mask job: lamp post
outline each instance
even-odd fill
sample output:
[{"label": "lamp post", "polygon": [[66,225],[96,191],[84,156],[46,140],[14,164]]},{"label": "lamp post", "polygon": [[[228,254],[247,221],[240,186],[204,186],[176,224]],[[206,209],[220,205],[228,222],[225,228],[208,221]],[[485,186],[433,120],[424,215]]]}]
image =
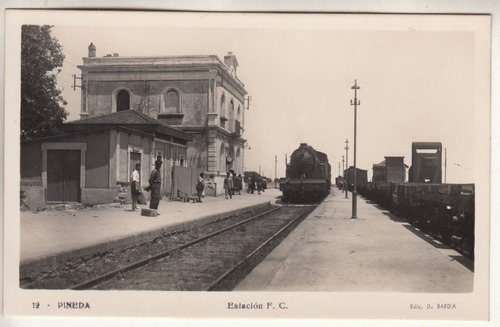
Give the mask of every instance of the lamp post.
[{"label": "lamp post", "polygon": [[361,104],[359,100],[357,100],[357,90],[361,88],[357,85],[357,80],[355,80],[355,85],[350,88],[355,90],[354,91],[354,100],[350,100],[350,104],[354,106],[354,165],[354,186],[352,194],[352,215],[351,219],[356,219],[357,217],[357,193],[356,186],[357,182],[356,177],[356,147],[357,135],[356,137],[357,129],[356,131],[357,125],[356,126],[357,116],[357,106]]},{"label": "lamp post", "polygon": [[347,138],[345,142],[346,144],[347,145],[343,148],[346,150],[346,168],[344,172],[344,176],[345,194],[345,198],[348,199],[348,168],[349,170],[348,161],[348,152],[349,148],[348,144],[349,142]]},{"label": "lamp post", "polygon": [[[342,185],[346,184],[345,183],[345,173],[344,162],[345,164],[344,154],[342,157],[342,178],[343,176]],[[342,186],[342,190],[344,187],[345,186]]]}]

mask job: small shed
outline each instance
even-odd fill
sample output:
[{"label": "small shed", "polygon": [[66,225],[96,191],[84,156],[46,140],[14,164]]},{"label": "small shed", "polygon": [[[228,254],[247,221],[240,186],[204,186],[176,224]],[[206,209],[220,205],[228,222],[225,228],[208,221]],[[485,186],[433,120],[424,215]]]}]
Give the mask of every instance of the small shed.
[{"label": "small shed", "polygon": [[168,196],[172,194],[172,166],[186,166],[187,143],[192,140],[192,136],[165,123],[133,110],[129,110],[66,123],[60,126],[61,135],[37,139],[21,144],[21,188],[26,206],[31,209],[43,208],[48,203],[80,203],[90,205],[123,201],[129,196],[128,188],[130,180],[130,175],[137,163],[141,165],[141,186],[148,186],[149,172],[153,169],[155,160],[162,160],[162,194]]}]

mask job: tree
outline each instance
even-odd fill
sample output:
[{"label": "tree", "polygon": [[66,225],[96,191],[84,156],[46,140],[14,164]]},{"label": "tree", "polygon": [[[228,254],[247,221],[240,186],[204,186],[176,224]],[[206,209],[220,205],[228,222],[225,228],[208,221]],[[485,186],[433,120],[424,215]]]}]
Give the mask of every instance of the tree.
[{"label": "tree", "polygon": [[57,89],[57,75],[61,70],[65,56],[62,52],[62,48],[57,39],[51,36],[51,26],[22,25],[21,52],[21,140],[25,141],[30,139],[53,135],[58,132],[57,125],[64,122],[68,114],[64,108],[67,103],[61,95],[61,90]]}]

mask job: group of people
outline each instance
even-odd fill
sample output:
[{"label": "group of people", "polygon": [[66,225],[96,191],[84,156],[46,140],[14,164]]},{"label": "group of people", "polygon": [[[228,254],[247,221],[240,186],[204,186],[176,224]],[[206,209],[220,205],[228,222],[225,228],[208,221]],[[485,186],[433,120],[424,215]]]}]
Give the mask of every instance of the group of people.
[{"label": "group of people", "polygon": [[237,194],[241,195],[241,191],[243,187],[243,179],[241,175],[241,174],[236,175],[234,172],[228,172],[224,181],[225,197],[227,200],[229,195],[229,199],[232,199],[232,195],[236,193],[237,191]]},{"label": "group of people", "polygon": [[[162,161],[158,160],[155,163],[155,169],[151,172],[149,180],[149,186],[144,189],[151,192],[151,198],[149,208],[152,209],[158,209],[159,204],[161,197],[161,175],[160,170],[162,165]],[[137,206],[138,200],[142,193],[140,186],[140,164],[136,164],[135,169],[131,175],[131,186],[132,208],[133,212],[139,208]]]},{"label": "group of people", "polygon": [[[151,192],[150,209],[158,209],[159,204],[161,197],[161,176],[160,171],[162,164],[162,160],[157,160],[155,163],[155,169],[151,172],[149,180],[149,186],[144,189]],[[241,195],[241,191],[243,188],[243,178],[240,174],[236,175],[233,170],[227,173],[227,174],[224,180],[225,198],[230,200],[235,193]],[[137,205],[139,197],[142,195],[142,191],[140,187],[140,165],[136,164],[135,169],[131,175],[131,184],[132,210],[134,211],[138,209]],[[260,195],[266,188],[266,179],[259,176],[257,177],[251,177],[248,182],[248,188],[247,193],[254,194],[256,188]],[[198,178],[195,188],[197,193],[197,201],[201,203],[205,193],[204,191],[205,185],[204,175],[202,172]]]},{"label": "group of people", "polygon": [[259,176],[255,177],[251,177],[248,183],[248,187],[247,192],[248,193],[254,194],[255,190],[256,188],[259,195],[262,191],[263,193],[267,187],[267,183],[266,179]]}]

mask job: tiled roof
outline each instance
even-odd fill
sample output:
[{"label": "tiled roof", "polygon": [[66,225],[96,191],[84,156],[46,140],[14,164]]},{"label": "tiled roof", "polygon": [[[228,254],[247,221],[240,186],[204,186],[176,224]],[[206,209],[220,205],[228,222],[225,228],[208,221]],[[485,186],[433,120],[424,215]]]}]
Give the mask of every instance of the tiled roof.
[{"label": "tiled roof", "polygon": [[155,119],[147,115],[137,111],[133,110],[127,110],[100,116],[93,117],[74,121],[68,122],[68,124],[118,124],[122,125],[131,124],[149,124],[162,125],[170,127],[170,125]]},{"label": "tiled roof", "polygon": [[192,139],[191,135],[166,123],[134,110],[124,110],[126,111],[115,112],[110,114],[88,118],[86,119],[77,120],[65,123],[61,127],[64,129],[70,128],[72,129],[76,128],[80,131],[86,125],[94,127],[99,126],[112,126],[127,127],[147,132],[157,132],[188,140]]}]

